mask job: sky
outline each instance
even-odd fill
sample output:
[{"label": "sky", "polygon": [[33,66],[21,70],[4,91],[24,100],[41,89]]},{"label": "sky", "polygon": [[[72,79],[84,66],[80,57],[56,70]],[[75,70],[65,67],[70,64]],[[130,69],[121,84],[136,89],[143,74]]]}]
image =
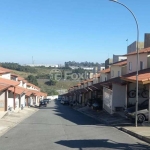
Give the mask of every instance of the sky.
[{"label": "sky", "polygon": [[[62,64],[67,61],[73,61],[82,62],[86,61],[103,63],[107,58],[111,58],[114,54],[119,55],[126,54],[127,50],[127,46],[136,40],[136,25],[133,17],[127,9],[117,3],[106,0],[0,0],[0,62],[13,62],[23,64],[32,64],[32,55],[35,64]],[[150,17],[149,12],[150,0],[128,0],[120,0],[120,2],[128,6],[134,13],[138,21],[140,33],[140,41],[144,41],[144,33],[150,33]]]}]

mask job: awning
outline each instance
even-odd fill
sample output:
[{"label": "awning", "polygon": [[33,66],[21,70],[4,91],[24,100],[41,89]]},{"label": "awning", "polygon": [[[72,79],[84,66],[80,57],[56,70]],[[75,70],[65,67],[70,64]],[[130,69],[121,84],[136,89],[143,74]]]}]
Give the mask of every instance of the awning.
[{"label": "awning", "polygon": [[[141,84],[146,84],[150,83],[150,68],[142,70],[141,69],[138,73],[138,83]],[[130,73],[125,75],[121,77],[122,80],[130,82],[136,83],[136,72],[132,72],[134,73]]]}]

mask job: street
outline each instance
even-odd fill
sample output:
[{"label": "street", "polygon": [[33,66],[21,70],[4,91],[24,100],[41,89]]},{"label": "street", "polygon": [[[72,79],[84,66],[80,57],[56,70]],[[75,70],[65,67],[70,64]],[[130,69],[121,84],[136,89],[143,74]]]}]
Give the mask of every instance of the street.
[{"label": "street", "polygon": [[131,136],[113,127],[107,126],[73,109],[69,106],[61,105],[59,101],[51,101],[47,108],[43,108],[38,111],[28,118],[23,121],[15,127],[8,131],[7,133],[0,137],[0,150],[68,150],[72,149],[77,150],[143,150],[150,149],[150,145]]}]

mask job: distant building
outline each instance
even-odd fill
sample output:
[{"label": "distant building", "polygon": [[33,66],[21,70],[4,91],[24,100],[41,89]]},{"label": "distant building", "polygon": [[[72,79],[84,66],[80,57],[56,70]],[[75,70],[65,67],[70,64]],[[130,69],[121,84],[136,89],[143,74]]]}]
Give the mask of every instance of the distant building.
[{"label": "distant building", "polygon": [[93,68],[93,74],[95,74],[99,72],[100,72],[100,71],[105,69],[105,63],[104,63],[100,64],[100,65]]},{"label": "distant building", "polygon": [[[133,52],[137,50],[137,42],[135,40],[134,42],[130,44],[127,48],[127,53],[129,53]],[[138,50],[145,48],[144,47],[144,42],[138,42]],[[146,42],[146,44],[147,44],[147,43]]]},{"label": "distant building", "polygon": [[112,58],[108,58],[105,62],[105,69],[109,68],[109,64],[113,63],[113,59]]},{"label": "distant building", "polygon": [[127,57],[122,55],[113,55],[113,63],[127,59]]},{"label": "distant building", "polygon": [[35,67],[40,66],[49,67],[53,67],[58,68],[59,66],[60,65],[56,65],[46,64],[29,64],[26,66]]},{"label": "distant building", "polygon": [[146,48],[150,47],[150,33],[145,33],[144,42],[144,48]]},{"label": "distant building", "polygon": [[85,70],[93,70],[94,67],[89,67],[79,66],[81,67],[75,66],[69,66],[70,68],[74,70],[74,69],[78,69],[81,68]]}]

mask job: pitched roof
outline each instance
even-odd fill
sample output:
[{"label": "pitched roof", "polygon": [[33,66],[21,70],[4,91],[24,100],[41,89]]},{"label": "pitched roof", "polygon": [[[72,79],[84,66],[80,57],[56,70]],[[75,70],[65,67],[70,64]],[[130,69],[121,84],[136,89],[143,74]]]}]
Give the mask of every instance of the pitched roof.
[{"label": "pitched roof", "polygon": [[[150,83],[150,68],[142,70],[141,69],[138,73],[138,82],[142,84],[146,84]],[[134,73],[130,73],[125,75],[121,77],[122,79],[123,80],[131,82],[136,82],[136,72],[132,72]]]},{"label": "pitched roof", "polygon": [[27,91],[27,89],[17,86],[17,88],[16,86],[14,90],[14,87],[10,87],[8,90],[12,92],[16,92],[15,93],[20,95],[20,94],[28,92]]},{"label": "pitched roof", "polygon": [[99,72],[101,73],[109,73],[110,72],[110,68],[108,68],[106,69]]},{"label": "pitched roof", "polygon": [[123,66],[127,65],[127,60],[122,60],[124,61],[120,61],[109,65],[116,66]]},{"label": "pitched roof", "polygon": [[[146,48],[139,50],[139,54],[144,53],[146,53],[150,52],[150,47]],[[137,54],[136,50],[135,52],[132,52],[125,55],[123,56],[128,56]]]},{"label": "pitched roof", "polygon": [[0,71],[8,72],[12,72],[12,70],[6,68],[0,67]]},{"label": "pitched roof", "polygon": [[17,77],[20,76],[13,73],[11,73],[11,76]]},{"label": "pitched roof", "polygon": [[0,84],[0,91],[2,91],[9,88],[11,86],[6,84],[0,83]]},{"label": "pitched roof", "polygon": [[26,96],[30,96],[32,94],[38,96],[47,96],[47,93],[42,92],[34,90],[27,89],[29,90],[26,92]]},{"label": "pitched roof", "polygon": [[0,83],[1,83],[12,86],[16,86],[20,84],[18,81],[11,80],[2,78],[0,78]]},{"label": "pitched roof", "polygon": [[12,72],[10,70],[2,67],[0,67],[0,74],[4,74]]}]

